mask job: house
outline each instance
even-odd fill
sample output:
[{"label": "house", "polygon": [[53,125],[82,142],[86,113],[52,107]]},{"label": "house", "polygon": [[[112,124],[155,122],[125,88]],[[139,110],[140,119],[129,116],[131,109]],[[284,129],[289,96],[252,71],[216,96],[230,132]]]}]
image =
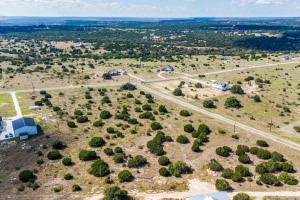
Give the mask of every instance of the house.
[{"label": "house", "polygon": [[40,106],[30,106],[29,109],[33,111],[38,110],[40,110]]},{"label": "house", "polygon": [[121,69],[113,69],[115,70],[111,70],[104,73],[109,74],[112,76],[118,76],[127,75],[127,72],[125,70]]},{"label": "house", "polygon": [[215,81],[213,81],[211,85],[212,87],[220,90],[225,91],[229,90],[230,88],[229,84],[221,82]]},{"label": "house", "polygon": [[286,55],[288,56],[284,56],[280,59],[285,60],[293,60],[291,59],[296,58],[292,55]]},{"label": "house", "polygon": [[166,66],[160,69],[160,71],[169,72],[173,72],[174,70],[175,69],[171,66],[169,65],[167,66]]},{"label": "house", "polygon": [[203,195],[199,195],[188,197],[187,200],[229,200],[228,194],[225,192],[218,192],[216,193],[207,194]]},{"label": "house", "polygon": [[15,137],[19,137],[22,139],[24,139],[31,135],[38,135],[37,126],[33,118],[22,117],[20,118],[19,118],[12,120],[12,124],[13,130]]}]

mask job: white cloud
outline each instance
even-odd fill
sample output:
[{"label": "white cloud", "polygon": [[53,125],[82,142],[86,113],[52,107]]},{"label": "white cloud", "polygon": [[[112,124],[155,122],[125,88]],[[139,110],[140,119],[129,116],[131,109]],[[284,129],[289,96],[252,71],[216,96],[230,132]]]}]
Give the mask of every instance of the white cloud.
[{"label": "white cloud", "polygon": [[246,5],[250,4],[259,5],[275,5],[282,4],[289,1],[290,0],[232,0],[232,3],[235,3],[241,5]]}]

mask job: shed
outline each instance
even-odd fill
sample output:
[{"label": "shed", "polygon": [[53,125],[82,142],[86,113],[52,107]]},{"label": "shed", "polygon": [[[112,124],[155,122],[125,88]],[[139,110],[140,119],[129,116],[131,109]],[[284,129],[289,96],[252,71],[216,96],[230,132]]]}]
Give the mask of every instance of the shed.
[{"label": "shed", "polygon": [[26,135],[34,135],[38,134],[37,127],[35,122],[33,118],[30,118],[23,117],[16,119],[12,121],[13,130],[14,130],[15,137],[19,137],[22,136],[22,137]]}]

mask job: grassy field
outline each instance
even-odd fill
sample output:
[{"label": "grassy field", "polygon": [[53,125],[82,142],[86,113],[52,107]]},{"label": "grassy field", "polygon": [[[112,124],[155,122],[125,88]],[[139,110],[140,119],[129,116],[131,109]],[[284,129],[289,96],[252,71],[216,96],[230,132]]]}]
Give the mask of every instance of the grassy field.
[{"label": "grassy field", "polygon": [[0,116],[7,117],[12,117],[16,115],[16,112],[14,108],[14,104],[12,98],[10,94],[0,94]]},{"label": "grassy field", "polygon": [[[111,104],[100,104],[102,98],[97,90],[89,91],[92,99],[86,99],[85,95],[88,89],[82,89],[63,91],[63,94],[58,91],[48,91],[53,96],[50,100],[53,107],[43,106],[36,119],[40,125],[46,124],[45,134],[25,142],[28,151],[21,150],[21,144],[14,144],[11,148],[16,148],[7,159],[9,165],[2,166],[7,170],[6,175],[2,174],[0,186],[6,188],[7,193],[18,195],[63,195],[74,197],[78,195],[71,192],[71,185],[77,183],[83,188],[79,195],[85,196],[101,192],[107,185],[104,178],[98,178],[88,173],[91,163],[78,160],[78,154],[81,149],[87,149],[96,151],[97,155],[108,163],[111,171],[111,179],[120,186],[129,190],[137,190],[142,192],[177,191],[182,191],[186,189],[186,181],[195,178],[212,183],[220,177],[220,173],[216,173],[207,169],[207,165],[213,157],[225,167],[234,168],[239,162],[236,155],[224,158],[216,155],[215,148],[226,145],[235,150],[238,144],[243,144],[249,146],[256,146],[255,141],[263,138],[243,131],[238,131],[239,139],[232,139],[232,127],[196,113],[192,113],[190,117],[179,116],[179,112],[184,109],[175,104],[154,97],[154,103],[149,103],[155,111],[161,103],[166,106],[170,113],[155,115],[156,121],[161,123],[164,132],[171,137],[174,141],[164,144],[164,150],[172,162],[179,161],[184,161],[193,168],[193,173],[185,175],[180,178],[170,177],[166,178],[159,175],[158,171],[161,167],[157,161],[159,157],[151,154],[146,146],[147,142],[153,138],[156,132],[150,129],[151,120],[139,119],[139,113],[135,112],[134,108],[146,104],[147,100],[144,95],[140,95],[140,91],[129,91],[118,92],[116,88],[107,88],[108,92],[106,94],[111,100]],[[267,186],[259,186],[254,181],[259,177],[255,172],[255,166],[264,161],[249,153],[252,163],[246,165],[253,174],[252,179],[246,180],[242,183],[236,183],[229,180],[231,186],[237,191],[275,191],[279,188]],[[127,167],[126,161],[120,164],[115,163],[112,157],[106,155],[102,150],[107,147],[114,148],[117,146],[121,147],[129,158],[138,155],[143,155],[147,160],[149,164],[137,169]],[[212,130],[209,141],[200,147],[202,152],[196,153],[191,150],[194,140],[190,134],[183,131],[183,126],[188,123],[196,127],[201,123],[206,123]],[[35,191],[27,189],[23,192],[16,192],[18,181],[9,181],[24,169],[38,169],[37,182],[41,187]],[[122,120],[118,120],[113,117],[104,121],[104,127],[95,127],[91,125],[99,118],[100,111],[109,110],[113,115],[121,112],[123,106],[127,106],[131,118],[137,118],[140,123],[139,125],[131,125]],[[72,157],[74,164],[70,167],[62,165],[61,160],[51,161],[45,157],[50,150],[52,142],[58,139],[62,141],[68,146],[59,152],[64,156]],[[284,146],[268,141],[270,146],[268,150],[281,152],[287,160],[292,162],[297,169],[300,164],[299,155]],[[68,128],[66,124],[68,120],[75,121],[74,111],[80,109],[86,117],[90,120],[85,123],[75,123],[78,127],[74,129]],[[125,169],[129,169],[136,179],[131,183],[120,183],[117,177],[118,173]],[[93,136],[100,136],[106,139],[106,147],[98,148],[92,148],[87,144]],[[116,137],[112,134],[106,133],[109,126],[123,133],[124,137]],[[186,144],[178,144],[175,139],[180,135],[188,136],[190,143]],[[28,100],[28,105],[44,96],[37,93],[36,100],[30,100],[30,93],[21,97]],[[290,186],[284,185],[279,189],[290,191],[299,190],[299,186]],[[62,177],[69,171],[75,178],[68,181]],[[60,187],[64,189],[58,194],[53,192],[53,187]],[[59,118],[59,113],[52,110],[57,106],[64,112]],[[15,158],[27,154],[25,162]],[[36,160],[44,160],[44,164],[37,165]],[[135,99],[139,99],[142,103],[141,105],[135,104]],[[127,98],[128,93],[132,94],[135,98]],[[224,129],[225,133],[220,134],[217,130]],[[295,177],[300,178],[299,173],[294,173]],[[90,102],[91,107],[86,106],[90,100],[95,103]],[[42,156],[37,155],[38,150],[42,152]],[[132,134],[132,130],[136,130],[137,134]],[[1,147],[0,153],[3,151]]]}]

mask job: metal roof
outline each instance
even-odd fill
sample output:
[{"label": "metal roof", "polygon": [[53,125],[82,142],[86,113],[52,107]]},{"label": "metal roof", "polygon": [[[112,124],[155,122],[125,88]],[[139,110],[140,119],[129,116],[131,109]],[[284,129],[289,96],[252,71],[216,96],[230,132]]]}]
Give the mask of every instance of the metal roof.
[{"label": "metal roof", "polygon": [[27,118],[23,117],[25,118],[20,118],[12,121],[13,129],[16,130],[22,128],[26,126],[36,126],[36,124],[34,120],[32,119],[34,118]]},{"label": "metal roof", "polygon": [[191,200],[206,200],[210,199],[217,200],[229,200],[228,194],[225,192],[217,192],[219,193],[214,193],[202,195],[192,196],[187,199]]}]

